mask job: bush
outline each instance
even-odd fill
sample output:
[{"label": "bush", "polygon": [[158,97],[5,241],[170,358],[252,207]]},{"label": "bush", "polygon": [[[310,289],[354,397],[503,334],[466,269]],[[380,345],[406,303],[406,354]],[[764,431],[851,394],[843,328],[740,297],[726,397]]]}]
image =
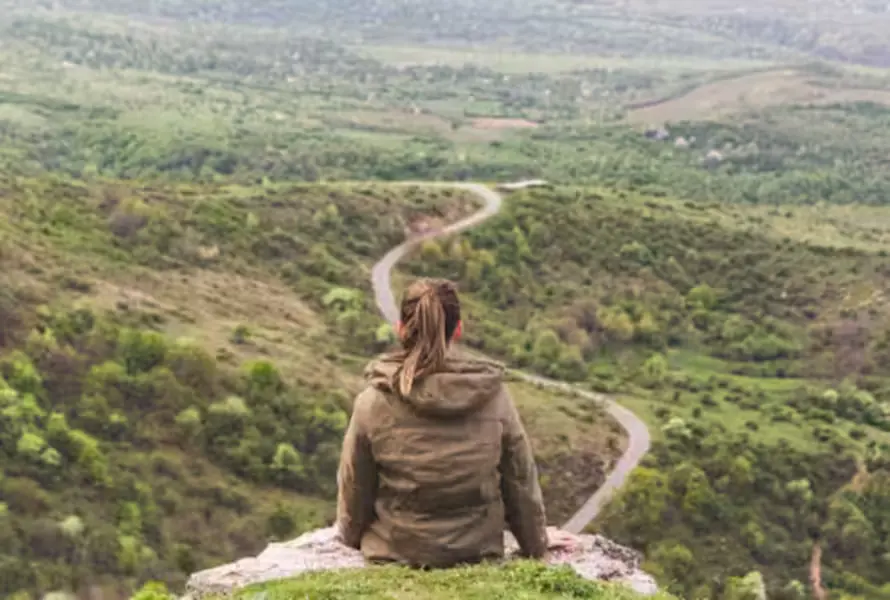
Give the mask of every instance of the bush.
[{"label": "bush", "polygon": [[133,375],[150,371],[163,363],[167,352],[167,344],[163,335],[150,331],[126,329],[121,332],[119,340],[119,351],[124,365],[128,374]]},{"label": "bush", "polygon": [[251,334],[250,328],[246,325],[240,324],[234,328],[230,338],[230,340],[233,344],[240,345],[246,344],[250,340]]},{"label": "bush", "polygon": [[654,354],[645,362],[642,368],[642,372],[643,380],[648,387],[653,387],[661,384],[664,380],[668,372],[668,362],[662,354]]},{"label": "bush", "polygon": [[134,236],[145,227],[147,226],[152,216],[152,211],[145,203],[138,199],[127,199],[116,208],[109,218],[108,225],[111,232],[117,237],[126,239]]},{"label": "bush", "polygon": [[267,361],[255,361],[250,363],[246,366],[247,384],[248,392],[251,398],[270,398],[284,390],[284,384],[278,369],[271,363]]},{"label": "bush", "polygon": [[38,395],[43,389],[43,378],[27,355],[22,352],[16,351],[3,360],[0,372],[8,385],[20,393]]},{"label": "bush", "polygon": [[165,357],[165,364],[175,376],[178,381],[198,392],[200,397],[212,397],[218,394],[220,384],[219,380],[220,376],[215,359],[201,347],[189,340],[177,340],[172,346],[168,347]]},{"label": "bush", "polygon": [[175,420],[176,425],[182,432],[186,438],[192,438],[197,435],[200,431],[202,423],[201,414],[197,408],[193,407],[189,407],[178,414]]},{"label": "bush", "polygon": [[715,407],[719,404],[714,398],[711,394],[703,394],[700,398],[700,402],[702,406],[711,407]]},{"label": "bush", "polygon": [[166,585],[160,582],[148,582],[131,597],[131,600],[175,600],[176,596],[170,593],[167,589]]}]

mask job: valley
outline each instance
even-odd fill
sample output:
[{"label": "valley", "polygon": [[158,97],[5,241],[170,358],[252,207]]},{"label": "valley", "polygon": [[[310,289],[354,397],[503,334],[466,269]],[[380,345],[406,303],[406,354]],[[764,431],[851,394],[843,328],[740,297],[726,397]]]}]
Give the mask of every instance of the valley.
[{"label": "valley", "polygon": [[[24,600],[57,591],[125,598],[151,580],[179,591],[188,575],[331,522],[338,448],[365,362],[396,340],[381,312],[379,265],[391,268],[394,293],[412,276],[443,276],[458,281],[465,304],[468,348],[506,362],[513,374],[510,386],[533,440],[551,522],[566,523],[601,485],[634,441],[598,398],[613,398],[647,426],[652,447],[626,482],[587,528],[646,553],[645,567],[668,593],[693,600],[747,600],[742,582],[762,577],[769,599],[808,599],[813,548],[820,550],[821,585],[840,600],[890,598],[890,388],[888,342],[890,86],[885,35],[890,14],[877,2],[782,2],[776,13],[722,2],[510,2],[243,2],[239,0],[67,0],[51,3],[0,0],[0,133],[0,595]],[[506,192],[500,210],[413,246],[393,261],[377,263],[415,227],[459,222],[479,209],[478,190],[538,177],[549,187]],[[582,395],[535,385],[535,376],[572,384]]]}]

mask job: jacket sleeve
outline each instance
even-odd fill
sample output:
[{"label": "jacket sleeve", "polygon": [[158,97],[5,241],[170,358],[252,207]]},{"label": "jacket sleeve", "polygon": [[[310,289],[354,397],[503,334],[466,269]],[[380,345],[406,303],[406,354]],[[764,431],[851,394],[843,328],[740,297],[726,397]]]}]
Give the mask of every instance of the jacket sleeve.
[{"label": "jacket sleeve", "polygon": [[369,411],[374,392],[364,392],[356,398],[351,418],[344,439],[338,471],[337,525],[341,539],[345,545],[359,550],[362,537],[374,518],[374,506],[377,488],[377,476],[376,465],[372,454],[368,432]]},{"label": "jacket sleeve", "polygon": [[546,554],[548,546],[545,511],[537,471],[531,446],[514,403],[505,387],[502,393],[505,401],[505,420],[502,444],[502,454],[500,466],[502,479],[502,493],[504,501],[507,524],[515,537],[524,556],[535,558],[541,558]]}]

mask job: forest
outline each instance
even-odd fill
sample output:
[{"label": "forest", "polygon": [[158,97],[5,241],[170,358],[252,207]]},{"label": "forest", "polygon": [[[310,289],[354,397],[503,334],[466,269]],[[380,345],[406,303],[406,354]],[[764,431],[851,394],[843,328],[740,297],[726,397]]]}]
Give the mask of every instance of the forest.
[{"label": "forest", "polygon": [[[464,193],[392,182],[547,179],[553,188],[511,194],[497,218],[457,238],[426,242],[396,277],[446,276],[458,282],[467,308],[467,344],[511,365],[614,395],[649,424],[655,445],[626,488],[590,529],[645,552],[646,567],[669,593],[693,600],[751,600],[737,585],[744,577],[762,576],[769,599],[807,598],[813,549],[820,548],[823,585],[839,600],[890,598],[890,324],[888,313],[890,82],[885,34],[890,14],[879,2],[783,2],[780,14],[709,0],[688,8],[665,2],[390,2],[302,2],[69,0],[0,2],[0,142],[0,595],[26,600],[54,591],[129,597],[139,588],[180,590],[189,573],[250,554],[331,520],[338,448],[365,362],[396,341],[370,297],[369,268],[422,217],[440,225],[475,209]],[[625,434],[597,405],[510,382],[534,443],[551,520],[563,520],[595,490],[626,444]]]}]

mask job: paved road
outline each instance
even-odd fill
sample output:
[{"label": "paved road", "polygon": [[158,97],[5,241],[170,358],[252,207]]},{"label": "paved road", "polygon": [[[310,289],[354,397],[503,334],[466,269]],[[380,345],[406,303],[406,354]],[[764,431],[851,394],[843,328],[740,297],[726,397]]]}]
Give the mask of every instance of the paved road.
[{"label": "paved road", "polygon": [[[602,485],[563,527],[567,532],[580,533],[599,513],[614,491],[622,486],[631,472],[639,463],[650,447],[650,435],[646,426],[636,415],[607,396],[589,391],[567,383],[520,371],[510,370],[511,375],[534,385],[557,389],[603,404],[611,416],[616,419],[627,432],[629,439],[628,447]],[[472,228],[498,213],[503,203],[502,195],[483,184],[465,183],[419,183],[415,185],[449,187],[472,192],[484,201],[484,206],[474,214],[442,229],[411,239],[392,249],[374,265],[372,272],[372,282],[377,304],[381,312],[391,324],[398,320],[398,306],[391,285],[391,272],[395,265],[419,244],[428,239],[454,234]]]}]

